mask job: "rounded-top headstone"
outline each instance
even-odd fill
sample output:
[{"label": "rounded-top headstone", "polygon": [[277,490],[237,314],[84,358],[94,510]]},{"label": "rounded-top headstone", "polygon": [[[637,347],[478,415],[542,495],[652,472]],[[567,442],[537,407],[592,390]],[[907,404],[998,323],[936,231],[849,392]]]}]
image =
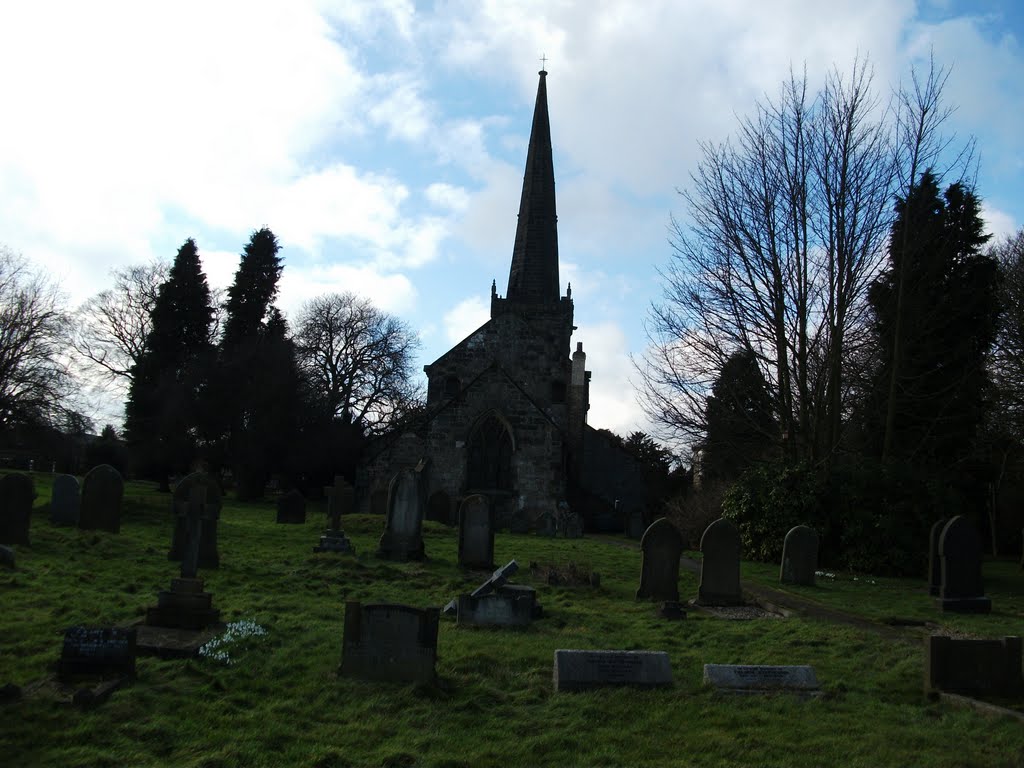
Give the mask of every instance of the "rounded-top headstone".
[{"label": "rounded-top headstone", "polygon": [[32,477],[22,473],[11,473],[0,477],[0,544],[29,545],[29,532],[32,506],[36,495]]},{"label": "rounded-top headstone", "polygon": [[124,487],[121,475],[114,467],[106,464],[95,466],[85,477],[82,486],[80,508],[79,528],[89,530],[103,530],[115,533],[119,533],[122,500]]},{"label": "rounded-top headstone", "polygon": [[819,540],[818,534],[810,527],[803,525],[799,525],[792,528],[787,534],[784,540],[782,560],[780,568],[780,581],[784,583],[813,586],[815,582],[815,573],[817,569]]},{"label": "rounded-top headstone", "polygon": [[965,516],[959,515],[952,518],[943,529],[939,542],[939,552],[941,560],[942,580],[940,591],[940,602],[943,609],[958,612],[989,612],[992,603],[984,596],[982,569],[983,544],[973,523]]},{"label": "rounded-top headstone", "polygon": [[740,581],[740,540],[738,531],[731,521],[724,518],[719,518],[708,526],[701,538],[700,547],[702,556],[700,583],[697,601],[700,605],[717,606],[739,605],[743,603]]},{"label": "rounded-top headstone", "polygon": [[71,475],[65,474],[56,477],[53,483],[50,510],[50,520],[53,525],[78,525],[80,510],[80,487],[77,478]]},{"label": "rounded-top headstone", "polygon": [[460,565],[472,568],[493,568],[494,529],[492,509],[489,498],[481,494],[474,494],[465,498],[460,505],[458,561]]},{"label": "rounded-top headstone", "polygon": [[929,594],[934,597],[939,595],[941,586],[941,560],[939,552],[939,542],[942,532],[949,520],[947,517],[934,523],[930,529],[929,538]]},{"label": "rounded-top headstone", "polygon": [[378,549],[378,556],[395,560],[423,559],[425,555],[422,534],[422,524],[425,506],[419,473],[411,469],[403,469],[395,475],[389,486],[387,519],[384,532],[381,537]]},{"label": "rounded-top headstone", "polygon": [[678,582],[680,557],[683,549],[683,539],[677,528],[667,518],[660,518],[652,523],[644,533],[641,542],[642,557],[640,585],[636,593],[636,599],[650,599],[662,602],[679,602]]},{"label": "rounded-top headstone", "polygon": [[205,487],[205,516],[202,523],[198,564],[202,569],[219,568],[219,556],[217,534],[217,527],[222,505],[222,492],[215,478],[204,472],[193,472],[182,479],[174,488],[172,496],[172,511],[174,515],[174,529],[168,559],[178,561],[182,560],[187,534],[187,523],[184,515],[194,487],[199,484]]}]

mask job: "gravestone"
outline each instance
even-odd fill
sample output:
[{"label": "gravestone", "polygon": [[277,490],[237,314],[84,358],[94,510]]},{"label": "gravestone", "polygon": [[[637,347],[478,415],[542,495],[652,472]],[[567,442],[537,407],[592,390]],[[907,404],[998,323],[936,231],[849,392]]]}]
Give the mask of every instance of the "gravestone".
[{"label": "gravestone", "polygon": [[79,523],[79,528],[85,530],[102,530],[119,534],[121,509],[124,487],[123,480],[119,472],[111,465],[103,464],[93,468],[84,478],[81,491]]},{"label": "gravestone", "polygon": [[436,608],[420,609],[404,605],[384,604],[363,605],[358,602],[346,602],[342,658],[339,673],[343,676],[360,678],[369,680],[408,683],[434,683],[436,675],[435,671],[439,613]]},{"label": "gravestone", "polygon": [[32,507],[35,496],[34,482],[30,476],[22,473],[10,473],[0,477],[0,544],[9,545],[29,545],[29,533]]},{"label": "gravestone", "polygon": [[991,611],[991,600],[985,596],[981,570],[982,562],[982,542],[974,526],[966,516],[959,515],[952,518],[943,529],[939,543],[939,549],[942,576],[938,601],[942,611],[965,613],[987,613]]},{"label": "gravestone", "polygon": [[780,582],[799,585],[811,586],[815,585],[815,572],[817,568],[819,540],[817,533],[811,528],[802,524],[791,529],[785,537],[780,572]]},{"label": "gravestone", "polygon": [[697,604],[708,606],[731,606],[743,604],[742,593],[740,585],[740,541],[738,531],[730,521],[724,518],[720,518],[710,524],[703,534],[700,543],[702,555],[700,581]]},{"label": "gravestone", "polygon": [[928,563],[929,571],[929,593],[933,598],[939,595],[941,587],[941,559],[939,553],[939,542],[943,528],[950,521],[947,517],[934,523],[930,530],[929,537],[929,559]]},{"label": "gravestone", "polygon": [[[471,593],[471,597],[477,598],[497,591],[506,584],[509,578],[517,572],[519,567],[517,561],[513,560],[495,571],[487,580]],[[451,600],[442,611],[446,616],[457,612],[458,604],[457,600]]]},{"label": "gravestone", "polygon": [[458,614],[457,623],[482,626],[528,626],[537,614],[536,592],[534,588],[523,585],[506,585],[499,587],[496,591],[477,597],[462,594],[458,599]]},{"label": "gravestone", "polygon": [[743,694],[781,692],[791,692],[813,695],[821,693],[813,667],[802,665],[739,665],[705,664],[703,680],[705,685],[713,686],[718,692]]},{"label": "gravestone", "polygon": [[420,472],[412,469],[403,469],[392,479],[389,489],[387,523],[379,542],[378,557],[395,560],[423,559],[425,555],[421,530],[424,511],[424,500]]},{"label": "gravestone", "polygon": [[66,682],[79,676],[94,675],[102,676],[112,674],[134,678],[136,671],[136,629],[75,626],[65,631],[61,657],[58,663],[58,678]]},{"label": "gravestone", "polygon": [[148,608],[145,622],[148,626],[165,627],[197,631],[202,630],[219,621],[219,610],[212,608],[212,595],[204,590],[204,582],[196,576],[201,562],[202,538],[207,529],[206,523],[210,514],[207,501],[208,486],[200,481],[189,485],[189,495],[187,503],[175,505],[181,519],[175,526],[182,531],[180,578],[171,579],[171,590],[159,592],[157,606]]},{"label": "gravestone", "polygon": [[278,498],[276,521],[279,524],[304,524],[306,521],[306,501],[302,494],[296,489],[292,489]]},{"label": "gravestone", "polygon": [[557,522],[556,524],[557,515],[556,508],[544,508],[541,512],[537,520],[538,535],[545,537],[555,537],[557,533]]},{"label": "gravestone", "polygon": [[186,476],[175,486],[172,496],[172,511],[174,515],[175,523],[168,560],[182,561],[185,543],[188,506],[195,487],[202,487],[205,491],[198,565],[205,569],[219,568],[218,533],[218,523],[222,507],[222,495],[220,487],[213,477],[203,472],[195,472]]},{"label": "gravestone", "polygon": [[493,511],[487,496],[476,494],[464,499],[460,505],[459,519],[458,561],[463,567],[489,569],[493,568],[494,532]]},{"label": "gravestone", "polygon": [[66,525],[77,526],[79,522],[80,506],[80,491],[78,479],[71,475],[64,474],[56,477],[53,483],[50,510],[50,520],[53,525],[61,526]]},{"label": "gravestone", "polygon": [[933,635],[926,639],[925,692],[940,691],[962,694],[976,694],[1012,697],[1024,693],[1024,680],[1022,676],[1022,641],[1020,637],[1006,637],[1000,640],[955,639],[950,637]]},{"label": "gravestone", "polygon": [[341,520],[342,516],[351,514],[354,506],[354,490],[347,482],[343,476],[335,476],[334,487],[324,488],[327,501],[328,529],[322,534],[318,545],[313,548],[313,552],[356,553],[354,547],[341,528]]},{"label": "gravestone", "polygon": [[643,510],[638,508],[632,508],[628,514],[626,524],[626,532],[628,537],[634,539],[641,539],[645,531]]},{"label": "gravestone", "polygon": [[672,677],[670,661],[667,653],[654,651],[585,650],[559,649],[554,652],[553,682],[555,691],[577,691],[612,686],[660,687],[672,685]]},{"label": "gravestone", "polygon": [[640,584],[635,596],[637,600],[648,599],[664,602],[678,602],[679,598],[678,584],[680,559],[683,548],[683,542],[680,533],[668,519],[660,518],[652,523],[645,532],[641,540],[642,558]]}]

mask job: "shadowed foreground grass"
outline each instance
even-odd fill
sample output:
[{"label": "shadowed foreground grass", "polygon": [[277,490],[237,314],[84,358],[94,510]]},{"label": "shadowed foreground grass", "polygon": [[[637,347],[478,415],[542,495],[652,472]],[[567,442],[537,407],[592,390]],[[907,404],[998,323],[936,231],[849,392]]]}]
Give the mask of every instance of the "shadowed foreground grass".
[{"label": "shadowed foreground grass", "polygon": [[[220,525],[221,568],[201,573],[225,621],[252,620],[268,633],[228,649],[233,662],[138,660],[138,680],[91,713],[34,699],[0,706],[1,763],[13,766],[612,766],[708,765],[1024,766],[1024,730],[1018,721],[991,719],[928,701],[922,696],[923,644],[917,639],[897,643],[850,627],[801,619],[729,621],[694,612],[680,623],[657,619],[653,604],[635,602],[640,552],[593,539],[555,541],[524,535],[499,534],[494,548],[498,564],[516,558],[522,567],[514,582],[536,585],[546,616],[527,630],[465,629],[443,618],[438,643],[440,685],[423,688],[338,679],[345,600],[439,606],[479,583],[486,574],[465,572],[456,565],[456,531],[428,523],[425,532],[427,563],[380,562],[373,555],[383,521],[375,517],[352,517],[343,524],[358,551],[357,558],[310,552],[323,524],[323,510],[311,505],[306,526],[275,525],[273,505],[226,503]],[[122,624],[141,617],[177,570],[166,558],[171,528],[169,498],[145,483],[129,483],[120,535],[50,527],[48,475],[38,474],[31,547],[19,547],[17,571],[0,571],[0,682],[28,683],[47,674],[59,655],[63,630],[73,624]],[[575,694],[552,693],[552,652],[559,648],[654,649],[669,652],[676,684],[662,691],[614,689]],[[702,664],[707,663],[813,664],[827,695],[811,702],[791,697],[719,698],[701,686]],[[530,578],[530,561],[582,565],[601,574],[601,587],[552,587]],[[856,593],[824,585],[808,595],[841,609],[876,614]],[[923,589],[923,582],[885,580],[893,615],[907,614],[902,595]],[[1007,631],[1003,618],[956,618],[994,637]],[[684,572],[679,583],[683,597],[696,595],[696,579]],[[924,599],[913,605],[932,619],[945,621]],[[771,576],[745,563],[745,577]]]}]

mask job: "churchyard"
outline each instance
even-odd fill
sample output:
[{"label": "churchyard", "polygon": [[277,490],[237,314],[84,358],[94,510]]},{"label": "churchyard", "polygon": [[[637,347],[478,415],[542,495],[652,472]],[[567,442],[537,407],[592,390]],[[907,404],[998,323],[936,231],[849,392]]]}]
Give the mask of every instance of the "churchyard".
[{"label": "churchyard", "polygon": [[[700,578],[686,566],[678,570],[678,595],[686,618],[663,618],[658,600],[640,599],[641,553],[637,542],[618,535],[570,539],[498,532],[493,543],[493,564],[519,563],[509,582],[521,591],[533,586],[543,614],[523,628],[467,626],[442,613],[436,623],[436,681],[417,684],[383,682],[338,675],[351,604],[389,603],[434,610],[477,588],[496,569],[460,567],[459,530],[426,521],[422,526],[423,561],[381,559],[384,519],[379,516],[343,516],[340,525],[351,544],[349,551],[312,551],[327,526],[325,503],[309,500],[303,520],[292,499],[280,524],[277,500],[242,504],[226,493],[219,514],[216,567],[194,550],[199,576],[228,628],[196,659],[136,658],[134,680],[91,709],[59,703],[34,684],[54,674],[66,630],[74,625],[122,627],[144,619],[167,584],[190,566],[167,558],[176,527],[169,495],[144,482],[126,483],[118,533],[51,524],[51,475],[37,473],[28,545],[16,545],[16,568],[0,567],[0,684],[18,685],[22,697],[0,700],[0,742],[5,766],[498,766],[521,765],[1011,766],[1024,764],[1024,722],[928,698],[924,694],[925,638],[933,633],[998,639],[1024,631],[1024,572],[1016,561],[985,562],[989,614],[940,612],[925,579],[891,579],[862,574],[820,572],[813,586],[779,583],[779,566],[741,562],[741,580],[849,617],[849,622],[796,612],[694,607]],[[671,684],[652,688],[616,687],[557,693],[552,681],[555,652],[566,649],[663,652],[671,671]],[[724,695],[703,683],[705,665],[810,665],[819,689],[816,695]],[[645,590],[662,580],[663,568],[647,571]],[[994,702],[1024,712],[1021,698]],[[410,615],[423,632],[432,624]]]}]

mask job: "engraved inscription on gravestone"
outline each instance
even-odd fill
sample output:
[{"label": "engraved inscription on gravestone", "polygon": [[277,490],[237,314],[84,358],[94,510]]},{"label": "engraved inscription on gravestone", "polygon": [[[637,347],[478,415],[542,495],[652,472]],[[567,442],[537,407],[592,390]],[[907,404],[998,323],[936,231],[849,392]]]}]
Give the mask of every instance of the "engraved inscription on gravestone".
[{"label": "engraved inscription on gravestone", "polygon": [[704,664],[704,683],[713,687],[718,691],[732,693],[760,693],[778,691],[788,691],[814,694],[819,691],[818,682],[813,668],[809,666],[791,665],[738,665]]},{"label": "engraved inscription on gravestone", "polygon": [[77,675],[101,675],[112,673],[135,677],[136,629],[75,626],[67,629],[64,636],[61,659],[58,663],[58,677],[62,680],[67,680]]},{"label": "engraved inscription on gravestone", "polygon": [[671,667],[667,652],[654,651],[583,650],[561,649],[554,652],[553,682],[556,691],[575,691],[607,686],[620,686],[625,685],[646,687],[667,686],[672,684]]}]

